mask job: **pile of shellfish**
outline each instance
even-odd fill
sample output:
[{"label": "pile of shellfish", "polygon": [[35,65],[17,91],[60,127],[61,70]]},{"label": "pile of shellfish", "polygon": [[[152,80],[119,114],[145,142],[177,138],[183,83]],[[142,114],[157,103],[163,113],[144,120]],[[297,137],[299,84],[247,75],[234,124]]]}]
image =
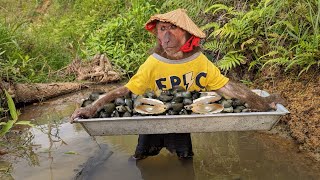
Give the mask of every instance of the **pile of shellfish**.
[{"label": "pile of shellfish", "polygon": [[[121,98],[117,98],[113,101],[104,105],[104,107],[96,114],[94,118],[121,117],[143,116],[152,115],[178,115],[201,114],[226,113],[231,113],[250,112],[248,104],[237,99],[226,98],[221,96],[214,92],[207,92],[185,91],[184,88],[178,86],[169,90],[156,92],[149,90],[143,95],[130,94]],[[94,92],[89,95],[89,97],[83,101],[81,106],[85,107],[93,103],[104,95],[105,92]]]}]

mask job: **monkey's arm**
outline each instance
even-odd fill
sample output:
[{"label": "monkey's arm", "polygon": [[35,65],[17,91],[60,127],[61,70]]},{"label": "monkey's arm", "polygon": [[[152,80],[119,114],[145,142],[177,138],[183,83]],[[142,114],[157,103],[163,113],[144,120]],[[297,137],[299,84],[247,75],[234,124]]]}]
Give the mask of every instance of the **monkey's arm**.
[{"label": "monkey's arm", "polygon": [[267,111],[271,109],[276,109],[276,103],[280,103],[284,105],[287,103],[278,95],[271,95],[267,97],[262,97],[256,94],[249,89],[249,88],[242,84],[229,81],[226,85],[221,88],[217,90],[218,93],[224,95],[234,98],[236,98],[249,104],[250,108],[254,110],[265,111]]},{"label": "monkey's arm", "polygon": [[112,101],[119,97],[122,97],[128,94],[130,91],[127,87],[123,86],[120,87],[115,89],[106,94],[106,95],[95,102],[91,105],[86,107],[77,109],[72,115],[71,118],[71,122],[75,119],[79,117],[85,118],[89,118],[93,116],[97,112],[107,103]]}]

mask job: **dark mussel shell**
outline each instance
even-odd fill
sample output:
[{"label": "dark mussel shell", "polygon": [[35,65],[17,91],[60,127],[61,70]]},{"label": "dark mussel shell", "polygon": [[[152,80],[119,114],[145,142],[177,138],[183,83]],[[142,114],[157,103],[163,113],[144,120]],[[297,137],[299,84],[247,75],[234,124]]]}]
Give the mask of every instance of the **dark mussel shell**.
[{"label": "dark mussel shell", "polygon": [[193,91],[191,92],[192,96],[192,100],[198,99],[200,96],[200,92],[196,91]]},{"label": "dark mussel shell", "polygon": [[114,111],[116,106],[115,105],[114,103],[108,103],[106,104],[105,104],[103,108],[106,113],[110,114]]},{"label": "dark mussel shell", "polygon": [[116,106],[123,105],[125,105],[125,102],[124,98],[116,98],[114,102]]},{"label": "dark mussel shell", "polygon": [[101,118],[105,118],[110,117],[110,113],[109,115],[108,113],[104,111],[100,111],[99,116]]},{"label": "dark mussel shell", "polygon": [[184,99],[183,97],[174,97],[171,102],[178,103],[182,103]]},{"label": "dark mussel shell", "polygon": [[131,117],[133,115],[131,113],[127,111],[128,112],[126,112],[121,116],[124,117]]},{"label": "dark mussel shell", "polygon": [[242,101],[238,99],[233,99],[232,104],[233,107],[239,106],[243,106],[245,103]]},{"label": "dark mussel shell", "polygon": [[235,113],[239,113],[243,111],[243,110],[247,108],[244,106],[237,106],[234,110]]},{"label": "dark mussel shell", "polygon": [[228,108],[232,106],[232,101],[224,99],[225,100],[221,100],[220,104],[224,106],[224,108]]},{"label": "dark mussel shell", "polygon": [[111,117],[120,117],[120,115],[118,111],[114,110],[112,114],[111,113]]},{"label": "dark mussel shell", "polygon": [[234,110],[234,108],[232,106],[228,108],[224,108],[222,112],[228,113],[232,113]]},{"label": "dark mussel shell", "polygon": [[172,100],[173,98],[173,96],[172,95],[168,95],[161,93],[159,97],[157,98],[161,101],[164,102],[168,102]]},{"label": "dark mussel shell", "polygon": [[93,103],[93,102],[94,101],[87,99],[83,101],[81,105],[81,107],[85,107]]},{"label": "dark mussel shell", "polygon": [[179,113],[179,111],[175,111],[171,109],[172,110],[168,110],[167,115],[178,115]]},{"label": "dark mussel shell", "polygon": [[193,103],[193,100],[190,98],[184,98],[183,101],[184,106],[185,105],[189,105]]},{"label": "dark mussel shell", "polygon": [[148,89],[145,93],[144,96],[148,98],[156,98],[156,95],[154,91]]},{"label": "dark mussel shell", "polygon": [[133,103],[132,99],[127,98],[123,101],[125,101],[125,105],[127,106],[131,109],[133,109]]},{"label": "dark mussel shell", "polygon": [[104,94],[106,92],[100,91],[95,91],[97,92],[93,92],[89,95],[89,99],[93,101],[97,100],[98,98],[99,100],[100,95]]},{"label": "dark mussel shell", "polygon": [[169,90],[173,96],[175,94],[178,92],[182,92],[185,91],[185,88],[181,86],[174,86],[173,88]]},{"label": "dark mussel shell", "polygon": [[177,111],[178,112],[182,110],[184,106],[184,104],[182,103],[170,103],[170,109],[174,110],[172,111]]},{"label": "dark mussel shell", "polygon": [[179,113],[179,115],[188,115],[188,111],[186,109],[182,109]]}]

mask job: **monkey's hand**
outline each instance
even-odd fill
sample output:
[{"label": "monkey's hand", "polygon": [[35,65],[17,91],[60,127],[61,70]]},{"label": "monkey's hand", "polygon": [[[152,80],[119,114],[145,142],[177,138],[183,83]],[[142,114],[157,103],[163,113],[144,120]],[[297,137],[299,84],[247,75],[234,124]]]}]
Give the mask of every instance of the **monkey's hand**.
[{"label": "monkey's hand", "polygon": [[75,110],[73,114],[71,116],[71,123],[73,123],[73,121],[77,118],[89,118],[93,116],[94,116],[97,111],[97,110],[94,106],[90,105],[92,106],[82,107],[80,108]]},{"label": "monkey's hand", "polygon": [[281,104],[285,106],[287,105],[287,104],[286,100],[282,98],[279,94],[272,94],[269,96],[265,97],[265,98],[271,109],[276,109],[276,104]]}]

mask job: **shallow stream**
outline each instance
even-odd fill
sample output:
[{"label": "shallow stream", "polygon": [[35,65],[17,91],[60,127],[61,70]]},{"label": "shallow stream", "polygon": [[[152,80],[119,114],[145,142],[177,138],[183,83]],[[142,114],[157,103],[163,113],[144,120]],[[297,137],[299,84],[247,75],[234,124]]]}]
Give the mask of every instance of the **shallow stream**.
[{"label": "shallow stream", "polygon": [[165,180],[170,179],[181,180],[197,179],[195,180],[225,179],[320,179],[320,164],[307,158],[305,154],[297,152],[297,148],[291,140],[282,136],[265,132],[231,132],[197,133],[192,134],[194,157],[191,161],[181,161],[175,156],[163,149],[160,155],[137,162],[128,160],[135,150],[137,135],[120,136],[90,137],[79,124],[70,124],[68,118],[81,101],[82,98],[86,98],[92,90],[89,90],[51,100],[46,102],[25,107],[22,111],[21,119],[27,120],[33,119],[38,126],[29,130],[34,136],[32,143],[32,161],[27,158],[19,158],[12,164],[13,168],[11,175],[14,179],[35,180],[51,179],[55,180],[74,179],[107,179],[114,180],[157,179]]}]

